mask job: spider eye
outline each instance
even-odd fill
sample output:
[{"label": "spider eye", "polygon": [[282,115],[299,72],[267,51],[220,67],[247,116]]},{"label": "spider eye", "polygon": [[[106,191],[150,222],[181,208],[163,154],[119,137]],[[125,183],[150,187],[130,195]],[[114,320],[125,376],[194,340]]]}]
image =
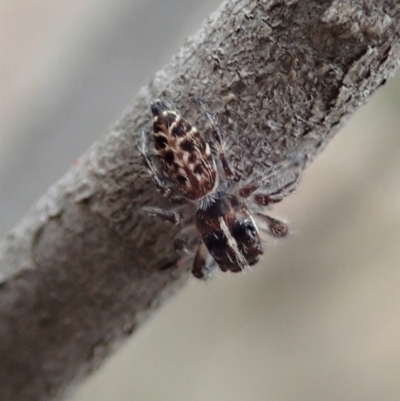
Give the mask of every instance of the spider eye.
[{"label": "spider eye", "polygon": [[251,223],[253,222],[248,222],[250,223],[247,223],[246,227],[247,233],[248,231],[249,236],[254,237],[258,236],[257,235],[257,232],[255,226]]},{"label": "spider eye", "polygon": [[244,223],[245,228],[247,233],[247,236],[253,240],[257,237],[257,232],[256,228],[251,220],[246,219]]},{"label": "spider eye", "polygon": [[246,219],[241,221],[236,224],[233,230],[233,235],[236,239],[238,241],[246,243],[254,243],[257,237],[257,232],[256,228],[253,223],[250,219]]}]

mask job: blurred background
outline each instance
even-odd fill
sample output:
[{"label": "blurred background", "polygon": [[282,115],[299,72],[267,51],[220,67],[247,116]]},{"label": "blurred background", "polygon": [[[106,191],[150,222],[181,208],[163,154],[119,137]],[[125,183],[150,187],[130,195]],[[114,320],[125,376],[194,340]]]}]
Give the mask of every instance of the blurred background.
[{"label": "blurred background", "polygon": [[[306,172],[298,191],[274,209],[274,215],[288,218],[294,235],[284,241],[269,240],[264,263],[241,275],[221,275],[206,284],[193,280],[182,290],[70,397],[70,401],[159,401],[291,400],[308,401],[398,401],[400,397],[400,75],[399,71],[351,120]],[[219,6],[220,1],[172,0],[57,0],[1,0],[0,38],[1,79],[0,184],[0,236],[4,235],[15,225],[28,209],[120,115],[140,88],[179,48],[185,38],[197,30],[205,17]]]}]

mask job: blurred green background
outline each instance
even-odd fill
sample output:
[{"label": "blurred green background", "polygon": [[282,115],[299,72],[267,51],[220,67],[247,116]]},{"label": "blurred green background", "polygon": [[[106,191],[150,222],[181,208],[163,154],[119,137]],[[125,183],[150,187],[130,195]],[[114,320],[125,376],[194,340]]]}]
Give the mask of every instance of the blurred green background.
[{"label": "blurred green background", "polygon": [[[306,172],[298,191],[274,209],[274,215],[288,218],[294,235],[284,241],[268,240],[268,248],[262,264],[241,275],[221,275],[206,284],[193,280],[181,291],[70,397],[70,401],[159,401],[291,400],[308,401],[398,401],[400,397],[400,73],[396,73],[351,120]],[[0,235],[5,235],[42,193],[118,118],[142,85],[178,50],[185,38],[197,30],[206,16],[220,5],[218,1],[172,0],[57,0],[2,0],[0,26],[1,47],[0,213]]]}]

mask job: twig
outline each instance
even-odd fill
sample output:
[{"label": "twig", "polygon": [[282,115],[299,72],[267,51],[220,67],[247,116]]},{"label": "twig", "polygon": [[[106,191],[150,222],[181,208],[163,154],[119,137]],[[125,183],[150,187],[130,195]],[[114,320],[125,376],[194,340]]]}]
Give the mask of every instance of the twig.
[{"label": "twig", "polygon": [[84,377],[99,366],[103,359],[140,325],[167,297],[187,280],[189,267],[173,249],[171,226],[142,214],[142,205],[150,201],[162,204],[163,200],[144,174],[137,148],[139,131],[149,123],[148,107],[153,98],[164,98],[175,104],[184,116],[200,128],[207,122],[196,101],[200,97],[206,99],[217,116],[226,138],[235,168],[244,178],[290,157],[311,161],[323,149],[345,121],[394,71],[400,60],[400,9],[396,1],[374,2],[365,0],[305,1],[230,0],[222,5],[172,59],[138,95],[129,110],[101,141],[95,144],[65,176],[48,191],[0,245],[0,400],[52,400],[58,398],[71,383]]}]

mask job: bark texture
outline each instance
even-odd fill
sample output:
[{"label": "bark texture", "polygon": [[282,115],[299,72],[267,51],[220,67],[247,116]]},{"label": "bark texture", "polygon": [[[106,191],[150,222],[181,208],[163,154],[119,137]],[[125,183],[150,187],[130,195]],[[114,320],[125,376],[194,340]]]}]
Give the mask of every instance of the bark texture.
[{"label": "bark texture", "polygon": [[285,1],[235,0],[224,3],[139,94],[122,117],[33,208],[0,245],[0,400],[54,400],[61,396],[66,388],[98,367],[106,355],[138,328],[141,324],[167,297],[189,278],[190,263],[173,250],[171,239],[175,229],[142,213],[142,204],[166,204],[144,172],[137,148],[138,134],[149,123],[149,104],[154,97],[171,101],[185,117],[200,129],[206,122],[196,98],[205,98],[219,118],[238,177],[246,179],[289,157],[310,161],[323,149],[344,122],[394,71],[400,60],[400,8],[396,1],[337,0],[331,1]]}]

